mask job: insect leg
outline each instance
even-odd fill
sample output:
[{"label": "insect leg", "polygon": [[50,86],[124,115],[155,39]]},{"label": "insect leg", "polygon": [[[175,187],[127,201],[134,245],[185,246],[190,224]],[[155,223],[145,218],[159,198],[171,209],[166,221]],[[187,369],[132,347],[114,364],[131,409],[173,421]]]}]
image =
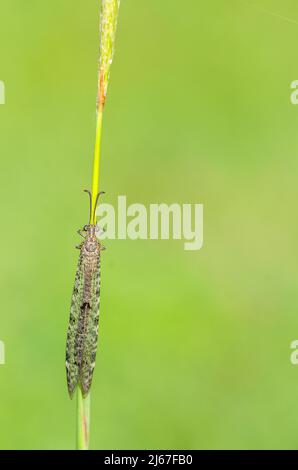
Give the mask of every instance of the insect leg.
[{"label": "insect leg", "polygon": [[80,229],[76,231],[78,232],[77,233],[84,238],[85,238],[86,234]]}]

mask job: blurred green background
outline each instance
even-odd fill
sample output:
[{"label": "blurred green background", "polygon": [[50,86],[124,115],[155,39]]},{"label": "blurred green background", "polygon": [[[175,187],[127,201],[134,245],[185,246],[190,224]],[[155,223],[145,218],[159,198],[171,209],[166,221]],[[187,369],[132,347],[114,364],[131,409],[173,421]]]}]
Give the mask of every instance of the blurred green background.
[{"label": "blurred green background", "polygon": [[[163,449],[298,448],[298,370],[290,362],[290,342],[298,337],[297,201],[298,197],[298,107],[290,104],[290,83],[298,77],[298,6],[295,0],[240,1],[122,0],[115,60],[113,65],[104,122],[101,186],[107,193],[103,201],[114,203],[118,194],[126,195],[129,203],[204,203],[204,248],[198,252],[184,252],[182,241],[108,241],[103,263],[100,345],[92,392],[92,449],[156,448]],[[72,449],[75,441],[75,402],[68,399],[64,367],[65,341],[71,295],[77,258],[77,229],[88,221],[88,201],[82,190],[90,186],[95,127],[98,45],[98,1],[74,1],[0,0],[0,78],[6,84],[6,105],[0,107],[1,280],[0,338],[6,345],[6,364],[0,367],[0,449]]]}]

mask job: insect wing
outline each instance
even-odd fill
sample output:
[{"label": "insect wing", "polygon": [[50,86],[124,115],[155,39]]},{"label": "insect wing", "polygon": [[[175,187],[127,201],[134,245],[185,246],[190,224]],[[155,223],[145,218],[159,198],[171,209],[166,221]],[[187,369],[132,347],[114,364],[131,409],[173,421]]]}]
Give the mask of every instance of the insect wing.
[{"label": "insect wing", "polygon": [[86,324],[83,353],[79,376],[80,374],[80,383],[82,390],[83,396],[87,395],[91,386],[96,356],[99,319],[100,295],[100,256],[99,254],[94,268],[91,274],[91,299]]},{"label": "insect wing", "polygon": [[66,364],[67,384],[70,397],[72,397],[78,383],[79,371],[79,364],[77,346],[77,340],[79,324],[81,312],[81,306],[83,295],[84,278],[83,265],[83,257],[81,253],[79,258],[72,297],[70,311],[70,316],[67,336],[66,353]]}]

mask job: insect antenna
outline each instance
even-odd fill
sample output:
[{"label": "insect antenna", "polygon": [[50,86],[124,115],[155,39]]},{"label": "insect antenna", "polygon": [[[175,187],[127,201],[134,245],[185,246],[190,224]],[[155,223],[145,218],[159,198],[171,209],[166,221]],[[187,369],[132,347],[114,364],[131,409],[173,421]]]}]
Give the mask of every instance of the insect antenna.
[{"label": "insect antenna", "polygon": [[95,222],[95,216],[98,202],[100,194],[101,195],[106,193],[103,191],[99,192],[97,195],[94,207],[94,210],[92,214],[92,195],[90,191],[90,190],[85,189],[84,192],[85,192],[89,195],[90,205],[89,220],[89,224],[91,224],[92,220],[92,215]]},{"label": "insect antenna", "polygon": [[86,189],[83,191],[86,192],[89,196],[90,207],[89,214],[89,224],[91,224],[92,214],[92,195],[90,191]]},{"label": "insect antenna", "polygon": [[96,218],[95,220],[97,206],[100,195],[106,194],[104,193],[106,192],[102,191],[98,193],[96,199],[95,205],[94,208],[93,219],[95,222]]}]

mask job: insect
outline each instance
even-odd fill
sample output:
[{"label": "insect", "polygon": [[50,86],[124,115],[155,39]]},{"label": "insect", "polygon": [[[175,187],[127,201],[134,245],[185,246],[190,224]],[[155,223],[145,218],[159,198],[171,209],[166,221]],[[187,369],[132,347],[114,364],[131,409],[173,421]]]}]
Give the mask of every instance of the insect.
[{"label": "insect", "polygon": [[90,191],[84,190],[89,194],[90,202],[90,217],[89,224],[84,226],[83,230],[78,230],[78,234],[83,237],[83,241],[77,247],[80,251],[72,296],[66,348],[66,370],[68,391],[71,399],[78,385],[82,389],[83,398],[87,396],[91,386],[96,357],[99,319],[100,295],[100,252],[106,248],[98,241],[96,234],[99,230],[99,227],[91,222],[95,220],[95,213],[98,199],[102,192],[97,195],[93,214],[92,211],[92,197]]}]

